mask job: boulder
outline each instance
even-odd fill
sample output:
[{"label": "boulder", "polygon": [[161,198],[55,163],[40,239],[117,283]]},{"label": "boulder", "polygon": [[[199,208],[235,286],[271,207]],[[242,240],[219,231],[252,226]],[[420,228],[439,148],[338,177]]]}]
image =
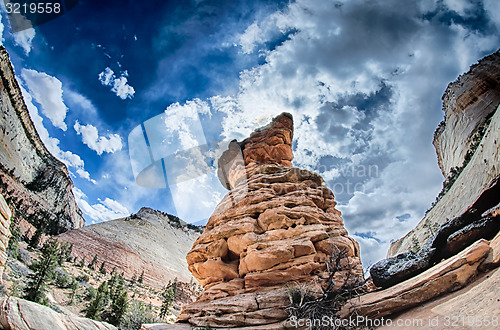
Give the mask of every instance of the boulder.
[{"label": "boulder", "polygon": [[394,314],[418,305],[422,303],[438,297],[446,293],[454,291],[467,285],[469,281],[477,275],[479,266],[486,260],[491,251],[488,240],[479,240],[458,254],[448,259],[443,261],[422,273],[405,281],[384,290],[372,292],[350,300],[344,306],[341,311],[341,316],[345,318],[349,317],[352,313],[369,318],[375,319]]},{"label": "boulder", "polygon": [[461,215],[447,222],[440,227],[434,237],[428,240],[425,245],[418,253],[410,252],[401,253],[396,256],[381,260],[371,267],[370,272],[374,284],[383,288],[389,287],[419,274],[440,261],[456,254],[474,242],[480,239],[491,239],[500,231],[500,208],[499,204],[500,194],[500,175],[491,181],[487,188],[483,191],[472,205]]},{"label": "boulder", "polygon": [[117,328],[110,324],[72,315],[66,315],[55,311],[48,307],[44,306],[25,300],[10,296],[12,297],[0,299],[0,328],[8,330],[25,330],[40,329],[63,330],[117,330]]}]

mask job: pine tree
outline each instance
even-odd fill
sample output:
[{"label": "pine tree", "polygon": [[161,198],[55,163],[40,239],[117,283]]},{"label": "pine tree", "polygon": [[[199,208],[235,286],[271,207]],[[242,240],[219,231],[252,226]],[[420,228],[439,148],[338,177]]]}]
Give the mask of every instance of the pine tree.
[{"label": "pine tree", "polygon": [[79,282],[75,279],[77,278],[73,278],[70,287],[71,291],[70,292],[68,295],[70,299],[69,304],[70,305],[72,305],[74,303],[74,299],[78,290],[79,286]]},{"label": "pine tree", "polygon": [[28,283],[25,289],[25,293],[24,298],[28,300],[43,304],[47,304],[47,299],[44,294],[47,290],[47,282],[54,277],[55,269],[58,263],[60,250],[58,242],[54,239],[49,239],[43,246],[41,250],[41,256],[39,260],[32,263],[30,267],[34,272],[28,276]]},{"label": "pine tree", "polygon": [[91,270],[95,270],[95,268],[97,261],[97,255],[94,255],[94,256],[91,262],[89,263],[88,268],[93,269]]},{"label": "pine tree", "polygon": [[105,262],[106,261],[103,261],[99,270],[100,273],[104,275],[106,275]]},{"label": "pine tree", "polygon": [[176,293],[176,282],[175,284],[175,288],[173,284],[165,289],[162,294],[162,305],[160,311],[159,318],[163,319],[168,315],[175,299]]},{"label": "pine tree", "polygon": [[8,242],[7,251],[8,255],[14,259],[18,259],[17,258],[19,254],[19,242],[21,239],[21,231],[19,226],[13,221],[11,221],[10,229],[11,235],[11,236]]},{"label": "pine tree", "polygon": [[143,283],[144,275],[144,271],[143,269],[138,279],[138,283],[142,284]]},{"label": "pine tree", "polygon": [[80,261],[77,265],[78,267],[83,268],[85,264],[85,259],[83,256]]},{"label": "pine tree", "polygon": [[37,249],[40,242],[43,231],[42,227],[38,227],[35,232],[31,238],[28,244],[28,247],[32,249]]},{"label": "pine tree", "polygon": [[62,242],[60,245],[60,251],[61,249],[59,264],[61,265],[66,261],[70,261],[73,245],[72,243],[66,242]]},{"label": "pine tree", "polygon": [[128,298],[127,291],[122,288],[122,289],[118,291],[117,295],[114,297],[110,306],[110,312],[107,318],[108,322],[114,325],[119,325],[121,320],[127,311],[128,307]]},{"label": "pine tree", "polygon": [[103,281],[99,287],[97,291],[96,296],[91,300],[89,304],[85,310],[85,316],[92,319],[97,320],[101,320],[101,315],[108,302],[108,285],[107,281]]}]

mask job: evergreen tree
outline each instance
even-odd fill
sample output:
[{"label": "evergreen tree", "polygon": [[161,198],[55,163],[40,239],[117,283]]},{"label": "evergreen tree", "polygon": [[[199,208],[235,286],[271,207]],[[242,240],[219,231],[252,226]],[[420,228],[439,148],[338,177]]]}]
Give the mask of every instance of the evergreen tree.
[{"label": "evergreen tree", "polygon": [[10,227],[11,236],[8,242],[7,251],[8,255],[16,260],[19,254],[19,242],[21,239],[21,231],[19,226],[13,221],[12,220]]},{"label": "evergreen tree", "polygon": [[59,265],[61,265],[66,261],[70,261],[73,245],[72,243],[66,242],[62,242],[60,245],[60,251],[61,249],[60,256]]},{"label": "evergreen tree", "polygon": [[168,315],[175,299],[176,293],[176,282],[175,284],[175,288],[173,284],[165,289],[162,294],[162,305],[160,309],[160,313],[159,316],[162,320],[163,319]]},{"label": "evergreen tree", "polygon": [[99,272],[104,275],[106,275],[105,262],[106,261],[103,261],[100,268],[99,267]]},{"label": "evergreen tree", "polygon": [[110,323],[114,325],[118,326],[124,315],[127,311],[128,307],[128,298],[127,291],[122,288],[117,294],[112,301],[110,306],[110,310],[109,315],[106,320]]},{"label": "evergreen tree", "polygon": [[143,269],[138,279],[138,283],[142,284],[143,283],[144,275],[144,271]]},{"label": "evergreen tree", "polygon": [[70,291],[69,295],[68,295],[70,299],[69,304],[70,305],[72,305],[74,303],[74,299],[78,290],[79,286],[79,283],[76,278],[73,278],[70,287],[71,291]]},{"label": "evergreen tree", "polygon": [[41,250],[41,256],[39,260],[32,263],[30,267],[33,271],[33,273],[28,275],[28,282],[24,291],[25,293],[24,298],[31,301],[43,304],[47,304],[47,299],[44,294],[47,290],[47,282],[54,278],[55,269],[59,260],[59,245],[56,239],[49,239],[43,246]]},{"label": "evergreen tree", "polygon": [[91,270],[95,270],[95,268],[97,261],[97,255],[94,255],[94,256],[91,262],[89,263],[88,268],[93,269]]},{"label": "evergreen tree", "polygon": [[97,320],[101,320],[101,315],[108,302],[108,285],[107,281],[103,281],[99,287],[97,291],[96,296],[91,300],[89,304],[85,310],[85,316],[92,319]]},{"label": "evergreen tree", "polygon": [[28,247],[32,249],[37,249],[39,244],[40,244],[41,236],[43,232],[43,231],[42,227],[38,227],[35,232],[31,238],[28,244]]}]

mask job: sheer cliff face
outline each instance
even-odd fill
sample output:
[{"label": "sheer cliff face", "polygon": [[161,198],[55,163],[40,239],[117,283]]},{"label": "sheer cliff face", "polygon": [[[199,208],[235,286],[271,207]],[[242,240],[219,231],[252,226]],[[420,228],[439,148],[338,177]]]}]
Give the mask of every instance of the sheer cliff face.
[{"label": "sheer cliff face", "polygon": [[448,176],[452,168],[462,166],[468,150],[472,147],[474,134],[485,121],[489,114],[495,111],[500,103],[500,51],[481,59],[478,64],[472,66],[469,72],[461,76],[454,82],[449,84],[443,98],[443,110],[445,114],[445,120],[436,130],[433,143],[436,149],[439,165],[444,176]]},{"label": "sheer cliff face", "polygon": [[[336,208],[333,193],[323,185],[323,180],[318,174],[290,166],[293,156],[291,147],[293,132],[293,121],[290,114],[281,114],[265,127],[256,131],[247,139],[239,143],[233,143],[219,161],[221,183],[232,188],[219,204],[207,224],[205,231],[196,241],[187,256],[189,269],[202,285],[205,290],[196,303],[186,306],[179,320],[187,321],[196,326],[226,326],[270,324],[284,319],[288,316],[284,307],[289,303],[284,285],[319,281],[328,277],[325,265],[325,259],[335,247],[347,251],[348,257],[342,261],[346,267],[349,263],[354,271],[354,276],[362,276],[362,269],[357,242],[347,235],[340,213]],[[335,283],[340,286],[348,269],[335,275]],[[231,158],[240,146],[243,157]]]},{"label": "sheer cliff face", "polygon": [[[440,167],[445,177],[450,174],[451,169],[463,167],[453,184],[411,232],[391,245],[387,256],[393,256],[399,253],[417,249],[436,232],[440,225],[461,214],[474,202],[491,181],[500,174],[500,117],[498,109],[500,102],[500,51],[482,59],[465,74],[449,85],[443,97],[443,109],[445,113],[445,120],[436,130],[434,141]],[[469,161],[464,163],[465,158]]]},{"label": "sheer cliff face", "polygon": [[0,119],[0,191],[4,196],[11,207],[16,218],[24,219],[37,227],[44,226],[48,233],[56,234],[74,228],[78,228],[84,226],[84,220],[72,194],[73,184],[69,176],[66,166],[50,154],[40,139],[32,123],[14,74],[7,52],[1,46],[0,51],[0,106],[1,110]]}]

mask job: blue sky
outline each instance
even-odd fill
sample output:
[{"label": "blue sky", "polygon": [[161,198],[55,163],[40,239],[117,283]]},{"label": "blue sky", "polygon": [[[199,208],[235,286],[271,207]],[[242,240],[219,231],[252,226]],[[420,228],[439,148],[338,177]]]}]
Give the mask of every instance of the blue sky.
[{"label": "blue sky", "polygon": [[[147,160],[146,147],[129,153],[129,141],[139,147],[144,131],[149,138],[147,145],[160,144],[156,157],[188,149],[205,142],[241,139],[282,111],[292,112],[295,120],[294,165],[320,172],[334,192],[348,230],[360,243],[364,264],[372,263],[384,256],[391,240],[401,237],[419,221],[440,190],[443,181],[432,144],[433,132],[443,117],[441,97],[447,85],[482,57],[496,51],[500,43],[500,6],[497,0],[347,1],[306,0],[302,1],[81,1],[65,15],[35,28],[13,33],[3,7],[2,12],[2,42],[9,52],[33,120],[42,139],[53,154],[67,164],[75,185],[74,192],[88,224],[120,217],[147,206],[181,216],[187,221],[195,222],[207,217],[224,192],[211,176],[202,171],[185,178],[182,185],[151,189],[136,184],[131,160]],[[164,163],[157,170],[173,173],[180,168]],[[163,123],[170,127],[164,131],[153,128]],[[216,156],[205,159],[209,165]]]}]

